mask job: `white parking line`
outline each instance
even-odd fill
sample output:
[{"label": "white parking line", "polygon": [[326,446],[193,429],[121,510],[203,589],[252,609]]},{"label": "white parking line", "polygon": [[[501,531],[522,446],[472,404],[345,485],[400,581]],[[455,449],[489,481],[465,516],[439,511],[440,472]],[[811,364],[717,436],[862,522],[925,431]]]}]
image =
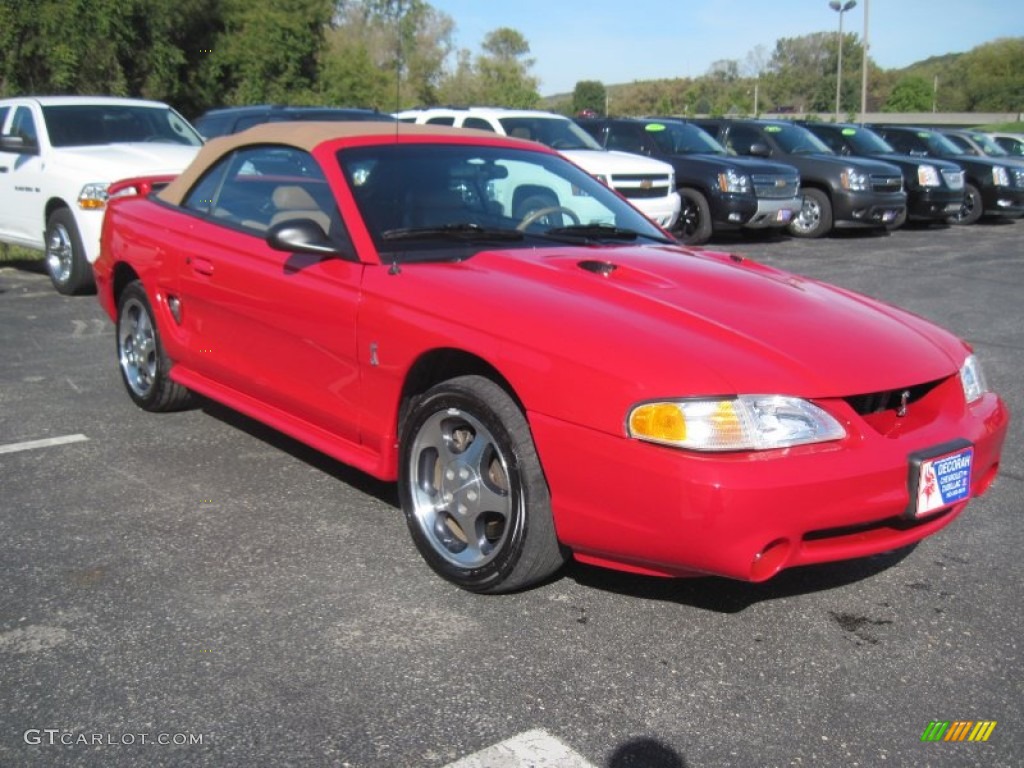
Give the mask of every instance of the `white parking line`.
[{"label": "white parking line", "polygon": [[61,445],[85,441],[90,439],[82,434],[73,434],[58,437],[15,443],[4,445],[0,445],[0,454],[9,453]]},{"label": "white parking line", "polygon": [[517,735],[449,764],[443,768],[597,768],[553,735],[542,729],[535,729]]}]

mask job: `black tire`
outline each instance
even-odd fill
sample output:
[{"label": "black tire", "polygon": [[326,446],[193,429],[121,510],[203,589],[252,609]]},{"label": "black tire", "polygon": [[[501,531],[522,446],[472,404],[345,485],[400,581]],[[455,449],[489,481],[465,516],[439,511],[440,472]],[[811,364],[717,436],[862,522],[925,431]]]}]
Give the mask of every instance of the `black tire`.
[{"label": "black tire", "polygon": [[86,257],[80,234],[71,211],[66,208],[59,208],[52,213],[48,219],[45,235],[45,260],[46,268],[54,288],[60,293],[66,295],[76,295],[95,291],[95,286],[92,268]]},{"label": "black tire", "polygon": [[419,551],[431,568],[445,579],[469,591],[484,593],[508,592],[538,583],[558,570],[566,560],[555,534],[548,488],[525,416],[510,396],[500,386],[481,376],[463,376],[438,384],[413,404],[402,428],[400,448],[399,491],[410,532]]},{"label": "black tire", "polygon": [[172,365],[164,352],[150,303],[140,282],[136,280],[125,287],[118,301],[116,330],[117,357],[122,379],[130,397],[142,409],[153,412],[163,412],[183,409],[192,404],[192,397],[190,391],[174,382],[167,376]]},{"label": "black tire", "polygon": [[964,193],[965,193],[964,201],[958,213],[951,216],[947,219],[948,223],[959,225],[968,225],[976,223],[981,217],[983,213],[983,203],[981,194],[977,187],[970,183],[965,183]]},{"label": "black tire", "polygon": [[808,238],[819,238],[831,231],[833,224],[833,215],[831,203],[827,195],[823,192],[814,188],[808,188],[803,191],[803,203],[800,211],[792,220],[788,226],[789,233],[795,237]]},{"label": "black tire", "polygon": [[679,192],[682,204],[679,216],[673,230],[673,234],[680,242],[690,245],[694,245],[706,243],[712,235],[712,226],[709,203],[703,194],[695,190],[680,188]]}]

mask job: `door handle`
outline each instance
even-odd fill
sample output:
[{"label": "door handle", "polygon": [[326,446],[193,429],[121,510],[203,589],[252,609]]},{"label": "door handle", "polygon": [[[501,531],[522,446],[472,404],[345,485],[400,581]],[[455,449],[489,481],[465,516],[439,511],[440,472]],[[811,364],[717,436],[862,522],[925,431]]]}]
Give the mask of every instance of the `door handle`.
[{"label": "door handle", "polygon": [[214,271],[214,264],[207,259],[200,257],[196,257],[192,258],[187,258],[185,263],[190,263],[194,271],[199,274],[207,276],[211,276]]}]

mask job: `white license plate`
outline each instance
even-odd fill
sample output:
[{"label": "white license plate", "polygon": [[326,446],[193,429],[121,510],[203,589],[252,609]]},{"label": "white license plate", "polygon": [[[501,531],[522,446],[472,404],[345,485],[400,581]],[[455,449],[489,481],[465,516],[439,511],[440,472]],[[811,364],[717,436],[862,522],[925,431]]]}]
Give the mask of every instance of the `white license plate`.
[{"label": "white license plate", "polygon": [[896,216],[897,215],[895,211],[887,210],[882,213],[882,221],[887,223],[895,220]]},{"label": "white license plate", "polygon": [[789,222],[792,216],[792,211],[788,209],[782,209],[777,212],[777,222]]},{"label": "white license plate", "polygon": [[921,460],[916,472],[916,483],[913,513],[914,517],[921,517],[969,498],[971,485],[971,474],[973,458],[973,447],[966,447],[936,456]]}]

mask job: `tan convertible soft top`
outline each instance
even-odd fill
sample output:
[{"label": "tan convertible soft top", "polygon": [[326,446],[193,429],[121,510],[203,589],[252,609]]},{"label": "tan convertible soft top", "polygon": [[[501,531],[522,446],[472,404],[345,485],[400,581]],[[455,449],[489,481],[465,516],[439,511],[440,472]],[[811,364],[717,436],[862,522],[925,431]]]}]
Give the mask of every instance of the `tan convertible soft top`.
[{"label": "tan convertible soft top", "polygon": [[[212,139],[204,145],[192,162],[178,177],[157,194],[160,199],[171,204],[180,205],[186,193],[207,170],[225,154],[241,146],[276,144],[295,147],[308,152],[325,141],[341,138],[373,136],[434,136],[471,135],[490,138],[506,138],[487,131],[432,125],[419,125],[400,122],[369,121],[339,122],[296,121],[292,122],[274,122],[257,125],[242,132]],[[513,142],[526,144],[536,148],[536,143],[507,139]]]}]

